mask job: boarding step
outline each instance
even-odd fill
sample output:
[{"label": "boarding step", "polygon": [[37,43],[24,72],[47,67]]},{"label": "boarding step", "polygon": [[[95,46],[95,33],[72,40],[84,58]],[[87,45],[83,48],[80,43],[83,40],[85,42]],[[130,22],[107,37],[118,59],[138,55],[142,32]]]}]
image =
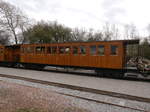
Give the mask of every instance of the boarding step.
[{"label": "boarding step", "polygon": [[139,74],[130,72],[131,73],[125,73],[125,75],[126,77],[137,78]]}]

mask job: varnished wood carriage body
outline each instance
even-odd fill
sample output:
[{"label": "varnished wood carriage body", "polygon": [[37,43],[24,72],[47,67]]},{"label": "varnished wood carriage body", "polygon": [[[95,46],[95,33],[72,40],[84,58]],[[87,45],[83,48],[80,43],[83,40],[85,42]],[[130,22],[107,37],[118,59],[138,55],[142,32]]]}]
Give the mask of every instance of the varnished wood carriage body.
[{"label": "varnished wood carriage body", "polygon": [[105,69],[106,70],[122,70],[125,68],[126,62],[126,46],[130,44],[139,44],[139,40],[119,40],[115,41],[109,41],[89,42],[77,42],[61,43],[41,44],[25,44],[19,45],[5,46],[1,46],[0,49],[1,49],[0,60],[1,62],[16,63],[28,64],[29,67],[31,64],[46,65],[54,66],[67,67],[87,68],[88,69],[101,70]]}]

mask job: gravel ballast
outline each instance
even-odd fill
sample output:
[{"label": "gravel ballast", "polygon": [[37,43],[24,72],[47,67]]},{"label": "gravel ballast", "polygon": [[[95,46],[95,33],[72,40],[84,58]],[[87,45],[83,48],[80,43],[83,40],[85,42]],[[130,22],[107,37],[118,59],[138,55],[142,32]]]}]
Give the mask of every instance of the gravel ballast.
[{"label": "gravel ballast", "polygon": [[84,87],[91,88],[99,90],[115,92],[116,93],[120,93],[135,96],[147,98],[150,98],[150,83],[146,82],[134,81],[124,80],[114,79],[102,78],[87,76],[83,76],[70,74],[62,73],[51,72],[41,71],[32,70],[18,69],[14,68],[0,67],[0,70],[1,74],[5,74],[13,76],[17,76],[22,77],[29,78],[46,81],[50,82],[54,82],[59,83],[71,85]]},{"label": "gravel ballast", "polygon": [[[116,104],[118,105],[131,107],[144,110],[146,111],[150,111],[150,104],[148,103],[141,102],[128,100],[117,98],[112,97],[104,95],[93,94],[91,93],[78,91],[64,88],[57,87],[46,85],[35,83],[30,82],[26,81],[19,80],[6,78],[3,77],[2,79],[0,76],[0,80],[6,81],[10,83],[10,84],[15,83],[19,84],[19,86],[24,85],[28,86],[34,88],[46,91],[50,91],[47,93],[54,93],[66,99],[64,100],[66,104],[66,101],[70,101],[67,104],[80,109],[80,108],[87,111],[96,112],[138,112],[138,111],[130,109],[118,107],[110,105],[99,103],[86,101],[84,100],[72,97],[58,94],[59,93],[63,93],[67,94],[74,95],[82,97],[89,98],[106,102]],[[24,87],[26,86],[22,86]],[[44,95],[43,97],[45,97]]]}]

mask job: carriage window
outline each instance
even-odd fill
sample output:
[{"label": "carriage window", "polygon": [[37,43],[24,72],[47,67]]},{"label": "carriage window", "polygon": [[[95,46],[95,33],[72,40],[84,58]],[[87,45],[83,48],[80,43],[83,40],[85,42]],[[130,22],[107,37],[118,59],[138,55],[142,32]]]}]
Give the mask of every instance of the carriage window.
[{"label": "carriage window", "polygon": [[105,50],[104,45],[99,45],[98,48],[98,55],[104,55]]},{"label": "carriage window", "polygon": [[96,55],[96,46],[90,46],[90,54],[92,55]]},{"label": "carriage window", "polygon": [[36,53],[44,53],[45,49],[45,47],[36,47]]},{"label": "carriage window", "polygon": [[65,52],[65,48],[63,47],[59,47],[59,52],[60,54],[64,54]]},{"label": "carriage window", "polygon": [[41,53],[41,47],[36,47],[36,53]]},{"label": "carriage window", "polygon": [[52,47],[52,51],[51,49],[52,53],[52,54],[56,54],[57,52],[57,47]]},{"label": "carriage window", "polygon": [[86,54],[86,47],[84,46],[80,46],[80,54]]},{"label": "carriage window", "polygon": [[52,54],[52,48],[51,47],[47,47],[47,52],[48,54]]},{"label": "carriage window", "polygon": [[70,47],[65,47],[65,53],[68,54],[70,53]]},{"label": "carriage window", "polygon": [[111,45],[111,55],[117,55],[118,49],[118,47],[114,45]]},{"label": "carriage window", "polygon": [[45,47],[41,47],[41,50],[44,54],[45,52]]},{"label": "carriage window", "polygon": [[74,55],[78,54],[78,47],[74,46],[73,49],[73,53]]}]

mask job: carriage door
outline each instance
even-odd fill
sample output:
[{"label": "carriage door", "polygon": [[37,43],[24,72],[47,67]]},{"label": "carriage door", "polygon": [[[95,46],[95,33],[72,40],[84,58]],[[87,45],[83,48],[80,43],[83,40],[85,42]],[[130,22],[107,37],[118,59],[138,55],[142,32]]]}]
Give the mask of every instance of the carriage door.
[{"label": "carriage door", "polygon": [[14,46],[13,47],[12,51],[13,61],[16,62],[20,62],[20,46],[18,45]]},{"label": "carriage door", "polygon": [[14,45],[12,46],[6,46],[5,59],[5,61],[10,62],[20,62],[20,45]]}]

